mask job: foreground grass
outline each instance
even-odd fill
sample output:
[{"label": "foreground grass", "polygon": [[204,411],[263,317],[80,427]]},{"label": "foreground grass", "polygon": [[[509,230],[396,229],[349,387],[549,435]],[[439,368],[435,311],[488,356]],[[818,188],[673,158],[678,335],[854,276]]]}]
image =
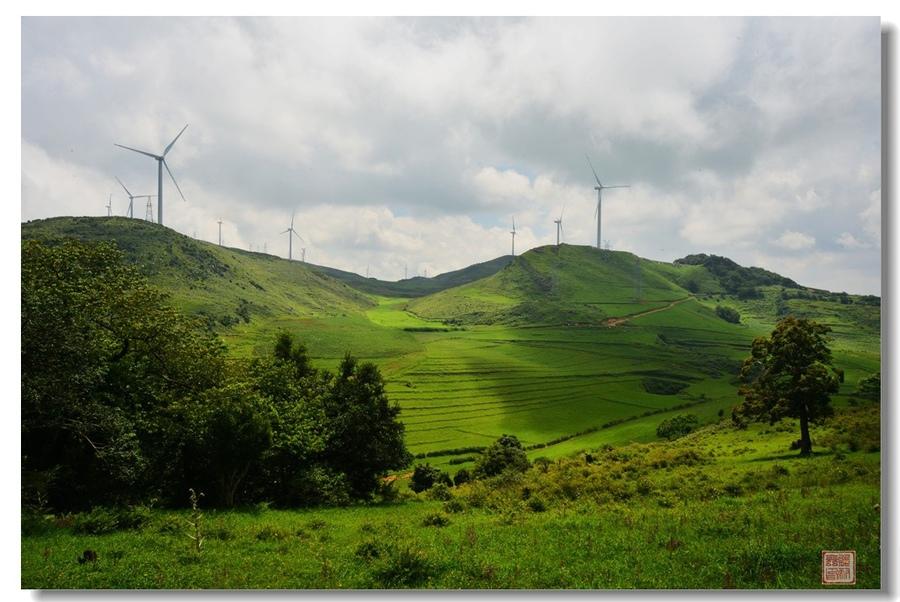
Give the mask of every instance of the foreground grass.
[{"label": "foreground grass", "polygon": [[[537,461],[529,473],[432,492],[392,503],[316,510],[204,512],[204,549],[198,554],[187,536],[187,512],[155,511],[141,528],[98,535],[76,534],[73,517],[58,517],[30,525],[22,540],[22,588],[744,588],[820,588],[820,554],[823,549],[857,550],[857,588],[880,588],[880,463],[877,406],[841,412],[831,424],[814,432],[820,452],[805,460],[786,450],[796,425],[757,426],[737,431],[724,422],[674,442],[610,447],[556,461]],[[86,549],[97,552],[97,562],[76,561]]]}]

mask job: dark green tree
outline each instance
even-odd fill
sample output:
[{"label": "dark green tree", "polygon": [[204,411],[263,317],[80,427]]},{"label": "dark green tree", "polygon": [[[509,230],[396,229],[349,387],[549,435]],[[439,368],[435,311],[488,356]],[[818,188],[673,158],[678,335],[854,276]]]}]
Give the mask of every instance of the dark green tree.
[{"label": "dark green tree", "polygon": [[483,451],[476,463],[474,470],[474,475],[479,478],[494,476],[506,471],[524,472],[530,465],[523,447],[519,440],[513,435],[505,434]]},{"label": "dark green tree", "polygon": [[440,477],[441,471],[437,468],[425,463],[416,465],[410,480],[410,488],[413,492],[418,493],[425,491],[433,487]]},{"label": "dark green tree", "polygon": [[801,434],[799,444],[801,455],[811,455],[812,445],[808,426],[834,413],[829,398],[839,390],[840,376],[832,365],[832,358],[826,337],[831,328],[808,319],[789,316],[779,321],[770,337],[758,337],[753,342],[750,355],[742,364],[741,377],[745,384],[739,390],[745,401],[736,409],[738,417],[747,417],[774,423],[785,417],[799,418]]},{"label": "dark green tree", "polygon": [[342,361],[328,393],[323,399],[326,436],[325,450],[322,455],[323,462],[334,470],[346,475],[352,497],[369,498],[378,487],[379,481],[389,470],[405,468],[413,460],[404,443],[404,424],[397,419],[400,412],[399,406],[390,403],[385,393],[383,380],[377,367],[370,362],[359,363],[348,353]]},{"label": "dark green tree", "polygon": [[234,507],[240,486],[250,470],[262,457],[272,443],[271,411],[264,399],[256,393],[245,383],[232,383],[220,388],[210,389],[203,396],[197,419],[194,424],[199,427],[195,433],[201,444],[200,457],[203,463],[203,474],[211,478],[218,494],[218,502],[227,507]]},{"label": "dark green tree", "polygon": [[22,481],[42,489],[54,507],[67,508],[128,499],[164,482],[172,468],[179,465],[178,444],[172,444],[172,427],[178,427],[172,409],[174,401],[191,397],[219,383],[222,373],[221,345],[194,321],[181,316],[167,305],[165,296],[150,287],[138,273],[123,262],[122,254],[110,243],[67,242],[55,244],[22,241],[21,389],[22,393]]}]

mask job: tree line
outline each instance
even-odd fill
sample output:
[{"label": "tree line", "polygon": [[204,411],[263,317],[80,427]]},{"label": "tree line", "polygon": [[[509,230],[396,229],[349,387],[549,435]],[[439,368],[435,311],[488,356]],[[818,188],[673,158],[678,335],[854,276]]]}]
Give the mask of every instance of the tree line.
[{"label": "tree line", "polygon": [[334,373],[312,367],[306,349],[287,333],[279,334],[269,355],[244,361],[226,359],[224,345],[196,319],[180,314],[168,304],[167,296],[147,284],[113,244],[67,241],[57,245],[25,240],[22,245],[21,365],[22,501],[64,510],[156,500],[166,505],[184,505],[189,487],[207,492],[207,502],[227,507],[264,500],[283,506],[343,502],[372,498],[386,472],[407,466],[412,459],[404,444],[398,406],[389,402],[378,367],[347,355]]}]

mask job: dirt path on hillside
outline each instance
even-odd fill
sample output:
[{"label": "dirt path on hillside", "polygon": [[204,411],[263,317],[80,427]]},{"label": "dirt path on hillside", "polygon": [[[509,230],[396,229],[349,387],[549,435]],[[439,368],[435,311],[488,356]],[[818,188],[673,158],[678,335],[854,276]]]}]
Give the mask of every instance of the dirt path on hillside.
[{"label": "dirt path on hillside", "polygon": [[604,321],[603,325],[611,328],[619,326],[633,319],[659,312],[668,310],[677,305],[689,300],[694,297],[688,297],[674,301],[663,307],[657,308],[618,318],[610,318]]}]

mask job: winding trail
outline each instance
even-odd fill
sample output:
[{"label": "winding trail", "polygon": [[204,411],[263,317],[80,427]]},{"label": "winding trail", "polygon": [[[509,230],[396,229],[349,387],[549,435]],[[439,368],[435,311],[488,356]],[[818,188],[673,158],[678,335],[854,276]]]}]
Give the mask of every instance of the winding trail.
[{"label": "winding trail", "polygon": [[633,319],[659,312],[666,311],[676,306],[693,298],[693,296],[689,296],[671,302],[666,306],[645,311],[617,318],[610,318],[604,321],[603,325],[611,328],[619,326]]}]

